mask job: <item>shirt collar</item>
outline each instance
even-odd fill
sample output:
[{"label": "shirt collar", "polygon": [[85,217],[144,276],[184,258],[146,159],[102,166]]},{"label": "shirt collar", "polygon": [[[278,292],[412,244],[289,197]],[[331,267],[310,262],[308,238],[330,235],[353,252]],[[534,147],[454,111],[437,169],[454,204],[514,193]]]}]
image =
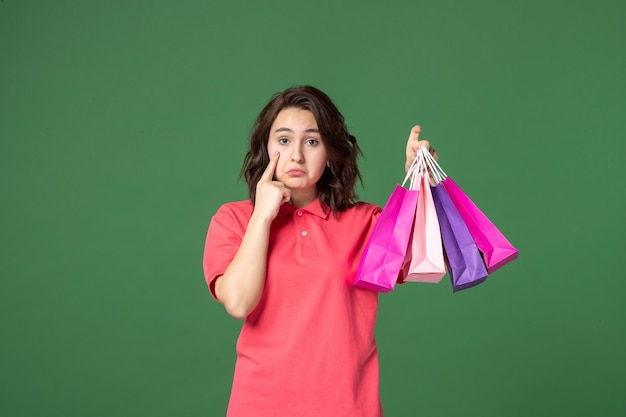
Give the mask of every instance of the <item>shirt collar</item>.
[{"label": "shirt collar", "polygon": [[327,219],[331,209],[317,198],[308,205],[300,209],[296,208],[296,207],[289,203],[285,203],[281,205],[278,215],[290,214],[297,210],[305,211],[317,216],[323,219]]}]

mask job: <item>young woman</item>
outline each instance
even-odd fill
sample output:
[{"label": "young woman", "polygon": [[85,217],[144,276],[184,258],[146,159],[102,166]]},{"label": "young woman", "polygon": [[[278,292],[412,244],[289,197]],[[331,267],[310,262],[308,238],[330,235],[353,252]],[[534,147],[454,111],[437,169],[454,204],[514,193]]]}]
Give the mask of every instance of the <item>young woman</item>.
[{"label": "young woman", "polygon": [[[242,170],[249,189],[249,200],[224,204],[213,217],[208,231],[204,255],[204,274],[211,292],[233,317],[244,320],[237,346],[237,359],[228,411],[228,417],[326,416],[379,417],[383,415],[379,395],[379,367],[374,332],[378,298],[376,292],[352,286],[362,251],[381,211],[376,205],[356,201],[355,186],[360,175],[356,160],[360,152],[355,137],[348,132],[342,115],[327,95],[312,86],[290,88],[274,96],[260,113],[254,127]],[[426,146],[434,153],[428,142],[419,140],[420,126],[414,126],[406,145],[406,169],[410,166],[420,146]]]}]

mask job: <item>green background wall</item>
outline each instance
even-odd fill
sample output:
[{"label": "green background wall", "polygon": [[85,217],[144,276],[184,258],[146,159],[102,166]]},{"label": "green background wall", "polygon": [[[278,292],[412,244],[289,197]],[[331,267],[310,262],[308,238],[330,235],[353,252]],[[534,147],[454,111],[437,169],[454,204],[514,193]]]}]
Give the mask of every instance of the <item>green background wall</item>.
[{"label": "green background wall", "polygon": [[626,416],[626,325],[624,255],[625,179],[626,3],[617,0],[437,1],[36,1],[0,0],[0,414],[8,416],[217,416],[225,413],[234,363],[234,347],[240,325],[210,298],[202,275],[201,260],[206,229],[213,213],[224,202],[245,198],[245,184],[237,179],[250,128],[258,111],[273,93],[295,84],[316,84],[337,102],[364,151],[362,199],[382,205],[403,173],[403,148],[411,126],[418,123],[439,150],[441,164],[520,250],[520,257],[477,288],[453,294],[447,278],[439,285],[407,284],[381,297],[377,333],[381,358],[381,393],[387,416]]}]

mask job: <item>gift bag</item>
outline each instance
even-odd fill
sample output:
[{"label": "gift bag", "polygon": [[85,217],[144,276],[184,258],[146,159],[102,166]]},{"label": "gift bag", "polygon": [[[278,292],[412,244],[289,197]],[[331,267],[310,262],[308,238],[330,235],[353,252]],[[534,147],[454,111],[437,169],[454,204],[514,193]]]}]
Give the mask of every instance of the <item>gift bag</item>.
[{"label": "gift bag", "polygon": [[424,157],[422,152],[418,152],[419,166],[413,174],[410,189],[417,189],[419,193],[414,224],[403,267],[402,280],[408,282],[416,282],[439,283],[446,273],[439,221],[429,183],[429,176],[424,163]]},{"label": "gift bag", "polygon": [[[406,253],[415,214],[419,191],[415,190],[408,190],[402,185],[398,184],[385,205],[375,226],[369,238],[361,258],[353,284],[359,287],[381,292],[388,292],[394,289],[400,273]],[[407,179],[414,168],[413,164],[403,184]]]},{"label": "gift bag", "polygon": [[472,287],[485,281],[488,273],[480,252],[460,214],[441,183],[431,189],[439,221],[441,234],[452,285],[454,292]]},{"label": "gift bag", "polygon": [[487,269],[490,274],[518,257],[518,251],[505,237],[487,217],[450,177],[443,179],[443,185],[462,217],[479,249],[482,253]]}]

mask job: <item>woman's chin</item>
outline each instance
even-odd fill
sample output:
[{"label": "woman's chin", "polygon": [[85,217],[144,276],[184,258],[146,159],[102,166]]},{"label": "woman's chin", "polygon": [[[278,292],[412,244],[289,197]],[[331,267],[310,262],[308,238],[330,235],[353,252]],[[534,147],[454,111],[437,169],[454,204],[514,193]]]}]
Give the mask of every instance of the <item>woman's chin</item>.
[{"label": "woman's chin", "polygon": [[313,187],[312,186],[307,180],[295,177],[291,177],[293,178],[288,178],[281,182],[286,185],[285,186],[290,189],[294,190],[299,189],[297,190],[305,189]]}]

